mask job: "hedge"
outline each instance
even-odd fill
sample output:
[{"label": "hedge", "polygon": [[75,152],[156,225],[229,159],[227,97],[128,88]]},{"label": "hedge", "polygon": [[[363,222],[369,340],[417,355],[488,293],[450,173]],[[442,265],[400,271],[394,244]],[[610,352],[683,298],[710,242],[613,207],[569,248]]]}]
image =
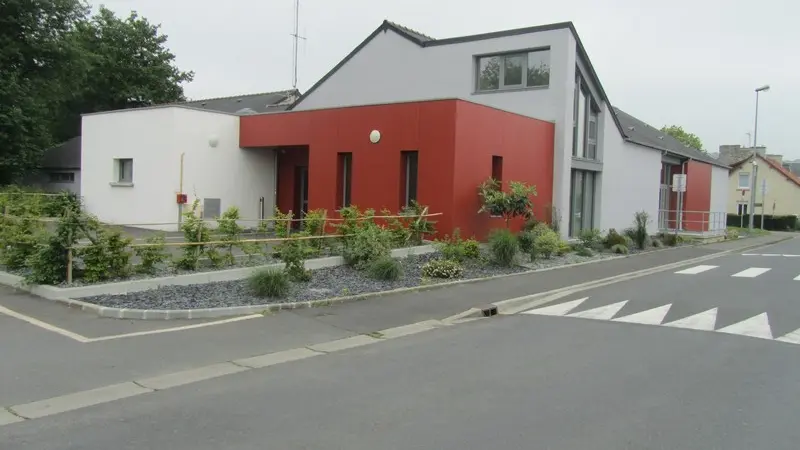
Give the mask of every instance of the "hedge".
[{"label": "hedge", "polygon": [[[797,216],[793,215],[764,215],[764,229],[777,231],[792,230],[800,229],[800,222]],[[746,228],[749,226],[749,215],[727,214],[727,226],[738,227],[742,226]],[[753,218],[755,228],[761,228],[761,222],[762,216],[756,213]]]}]

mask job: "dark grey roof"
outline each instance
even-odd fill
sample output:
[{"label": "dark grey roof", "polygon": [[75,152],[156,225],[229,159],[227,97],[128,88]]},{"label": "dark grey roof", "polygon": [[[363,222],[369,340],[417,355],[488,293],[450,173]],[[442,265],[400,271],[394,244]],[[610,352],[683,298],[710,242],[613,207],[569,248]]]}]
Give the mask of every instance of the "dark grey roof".
[{"label": "dark grey roof", "polygon": [[[394,31],[409,40],[422,47],[453,44],[525,34],[562,29],[569,29],[576,40],[580,57],[586,62],[591,80],[597,86],[603,100],[609,105],[612,105],[604,89],[572,22],[565,22],[474,35],[443,39],[437,39],[387,20],[385,21],[341,61],[300,97],[288,109],[292,109],[336,72],[380,33],[389,30]],[[611,114],[615,124],[622,135],[625,135],[615,114]]]},{"label": "dark grey roof", "polygon": [[180,104],[196,108],[227,113],[235,114],[241,111],[252,114],[249,110],[257,113],[261,113],[286,110],[299,96],[299,90],[291,90],[261,93],[235,96],[195,100],[184,102]]},{"label": "dark grey roof", "polygon": [[40,164],[40,168],[47,169],[80,170],[81,166],[81,137],[77,136],[63,143],[49,149],[45,151]]},{"label": "dark grey roof", "polygon": [[702,151],[686,146],[675,138],[615,107],[614,110],[619,121],[623,128],[623,133],[627,140],[634,143],[648,147],[668,152],[683,158],[688,158],[727,168],[727,165]]}]

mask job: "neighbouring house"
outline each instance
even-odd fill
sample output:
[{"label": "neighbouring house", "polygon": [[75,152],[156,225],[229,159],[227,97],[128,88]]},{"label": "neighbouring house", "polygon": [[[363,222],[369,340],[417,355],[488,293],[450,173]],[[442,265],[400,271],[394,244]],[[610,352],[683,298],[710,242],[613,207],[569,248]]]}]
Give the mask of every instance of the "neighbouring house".
[{"label": "neighbouring house", "polygon": [[81,187],[81,137],[78,136],[47,150],[44,154],[38,170],[24,181],[24,184],[49,192],[57,192],[68,191],[80,195]]},{"label": "neighbouring house", "polygon": [[[571,22],[438,40],[385,20],[370,36],[284,111],[241,116],[197,110],[197,105],[150,108],[84,117],[84,162],[97,168],[92,190],[82,189],[96,215],[109,222],[175,222],[179,210],[174,197],[182,191],[203,201],[207,218],[232,205],[239,206],[247,217],[276,205],[296,213],[317,208],[332,210],[351,203],[364,208],[396,210],[414,199],[443,214],[438,228],[445,233],[458,226],[464,234],[484,235],[497,219],[478,215],[477,184],[490,177],[527,182],[537,186],[537,217],[555,221],[564,236],[578,236],[583,229],[629,228],[636,211],[646,211],[651,216],[650,231],[679,227],[686,231],[719,232],[726,225],[712,222],[711,213],[725,214],[728,167],[719,161],[682,144],[612,106]],[[685,173],[688,181],[681,215],[669,185],[674,173]],[[183,189],[178,182],[180,153],[185,154]],[[132,160],[135,168],[128,177],[127,163]],[[104,139],[87,139],[90,130]]]},{"label": "neighbouring house", "polygon": [[190,204],[196,199],[200,199],[204,217],[213,218],[228,206],[238,206],[244,218],[257,219],[263,210],[269,215],[274,205],[275,183],[275,155],[239,148],[239,116],[283,110],[298,97],[297,90],[212,99],[84,115],[82,121],[82,141],[81,150],[83,166],[81,193],[88,211],[108,223],[138,225],[151,229],[176,230],[181,209],[177,203],[176,193],[186,192]]},{"label": "neighbouring house", "polygon": [[727,197],[727,213],[745,216],[750,213],[749,208],[751,193],[755,190],[754,214],[777,215],[795,215],[800,214],[800,179],[790,171],[782,165],[782,157],[778,155],[767,155],[757,152],[751,152],[747,157],[740,159],[731,166],[730,170]]}]

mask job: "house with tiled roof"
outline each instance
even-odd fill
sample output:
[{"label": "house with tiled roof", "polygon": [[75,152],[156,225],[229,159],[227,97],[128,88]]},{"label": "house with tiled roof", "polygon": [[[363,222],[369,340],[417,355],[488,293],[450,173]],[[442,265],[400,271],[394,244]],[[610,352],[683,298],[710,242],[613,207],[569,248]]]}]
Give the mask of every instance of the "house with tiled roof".
[{"label": "house with tiled roof", "polygon": [[727,210],[729,214],[748,215],[751,193],[755,190],[755,214],[776,215],[795,215],[800,214],[800,178],[782,165],[782,156],[753,151],[749,156],[739,160],[730,167],[728,190],[728,205]]}]

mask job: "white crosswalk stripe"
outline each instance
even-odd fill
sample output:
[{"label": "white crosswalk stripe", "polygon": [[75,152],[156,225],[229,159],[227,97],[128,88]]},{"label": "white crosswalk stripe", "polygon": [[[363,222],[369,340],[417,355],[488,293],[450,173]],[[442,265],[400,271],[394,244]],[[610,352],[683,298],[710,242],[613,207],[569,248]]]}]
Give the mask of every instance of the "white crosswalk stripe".
[{"label": "white crosswalk stripe", "polygon": [[693,275],[701,273],[717,268],[719,266],[705,265],[700,265],[693,267],[675,272],[676,274],[680,274]]},{"label": "white crosswalk stripe", "polygon": [[750,278],[754,278],[767,272],[771,270],[770,268],[753,267],[744,270],[733,275],[731,277]]},{"label": "white crosswalk stripe", "polygon": [[716,329],[717,316],[719,312],[719,308],[712,308],[702,312],[666,323],[662,323],[673,305],[669,304],[623,316],[615,317],[630,301],[626,300],[572,313],[577,308],[590,298],[586,297],[562,303],[525,311],[521,314],[590,319],[595,320],[622,323],[629,323],[706,331],[751,337],[782,342],[791,344],[800,345],[800,329],[779,337],[774,337],[767,312],[761,313],[736,323]]}]

